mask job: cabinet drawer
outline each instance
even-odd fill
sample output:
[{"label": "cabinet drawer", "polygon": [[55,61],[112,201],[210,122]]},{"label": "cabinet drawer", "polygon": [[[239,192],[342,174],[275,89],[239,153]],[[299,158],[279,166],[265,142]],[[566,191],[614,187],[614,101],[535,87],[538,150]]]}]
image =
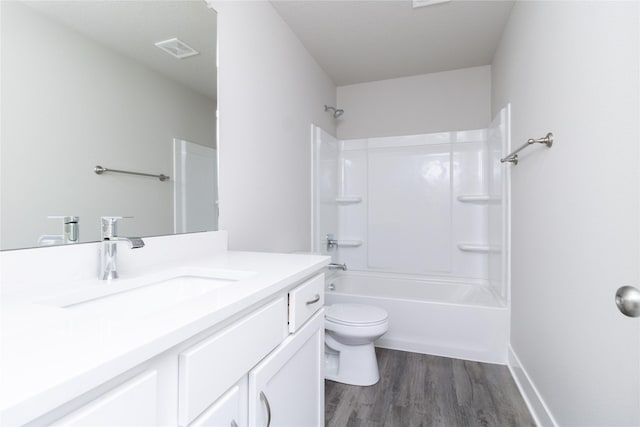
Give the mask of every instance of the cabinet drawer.
[{"label": "cabinet drawer", "polygon": [[178,417],[180,426],[186,426],[232,386],[286,337],[286,299],[283,297],[263,307],[232,325],[180,354],[179,359],[179,386]]},{"label": "cabinet drawer", "polygon": [[320,274],[300,285],[289,292],[289,332],[293,333],[298,329],[318,310],[324,306],[324,274]]},{"label": "cabinet drawer", "polygon": [[133,426],[157,426],[157,374],[155,370],[138,376],[130,380],[56,422],[50,425],[57,427],[88,426],[103,426],[107,427],[128,425]]}]

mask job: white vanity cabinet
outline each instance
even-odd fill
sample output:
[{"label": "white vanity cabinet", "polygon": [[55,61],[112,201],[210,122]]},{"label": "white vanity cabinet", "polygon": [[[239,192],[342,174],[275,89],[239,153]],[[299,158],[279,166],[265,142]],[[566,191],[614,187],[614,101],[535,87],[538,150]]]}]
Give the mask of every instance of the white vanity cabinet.
[{"label": "white vanity cabinet", "polygon": [[187,426],[271,351],[281,343],[287,334],[287,300],[284,296],[279,298],[194,346],[180,353],[179,360],[178,420],[180,426]]},{"label": "white vanity cabinet", "polygon": [[188,427],[242,427],[247,426],[247,377],[245,374],[239,382],[232,387],[210,407],[206,410],[195,420]]},{"label": "white vanity cabinet", "polygon": [[324,327],[324,310],[321,309],[301,328],[294,334],[290,335],[282,344],[249,373],[249,426],[285,427],[308,427],[324,425],[324,374],[323,369]]},{"label": "white vanity cabinet", "polygon": [[121,425],[152,426],[157,425],[157,371],[151,371],[140,375],[128,381],[50,425],[57,427],[72,427],[91,426],[96,427],[100,426],[109,427]]},{"label": "white vanity cabinet", "polygon": [[[243,427],[247,425],[252,427],[265,426],[317,427],[324,426],[324,373],[323,369],[324,327],[323,293],[324,275],[320,274],[302,283],[288,293],[288,318],[289,330],[295,332],[278,341],[279,345],[248,372],[248,397],[243,389],[246,385],[246,376],[191,424],[187,427],[200,426],[220,426]],[[267,325],[263,320],[263,327],[249,342],[256,341],[262,344],[269,335]],[[245,417],[238,415],[233,419],[234,425],[230,424],[230,415],[249,398],[244,410]],[[275,302],[245,320],[249,321],[253,318],[264,318]],[[217,340],[219,336],[214,336],[188,353],[193,354]],[[220,387],[220,383],[209,379],[209,388]],[[238,361],[222,364],[228,368],[238,366]],[[224,376],[233,377],[232,369],[227,369]],[[235,353],[236,358],[246,357]],[[202,386],[200,392],[207,387]],[[232,358],[234,353],[228,353]],[[205,359],[210,361],[213,357]],[[224,332],[218,335],[224,336]]]},{"label": "white vanity cabinet", "polygon": [[267,426],[319,427],[324,425],[324,382],[323,365],[324,325],[323,294],[324,274],[319,274],[290,289],[283,289],[236,316],[236,320],[227,319],[218,328],[213,324],[209,332],[201,332],[150,359],[69,402],[31,420],[27,425],[84,426],[138,426],[153,425],[191,427],[227,426],[232,427]]}]

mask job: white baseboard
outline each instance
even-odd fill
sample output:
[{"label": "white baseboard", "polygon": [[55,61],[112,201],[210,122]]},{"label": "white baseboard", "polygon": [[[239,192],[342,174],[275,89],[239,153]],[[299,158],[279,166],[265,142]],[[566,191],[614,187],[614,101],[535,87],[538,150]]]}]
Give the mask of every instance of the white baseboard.
[{"label": "white baseboard", "polygon": [[507,365],[520,391],[537,426],[542,427],[558,427],[558,425],[528,374],[522,365],[513,349],[509,344],[508,349],[508,356]]}]

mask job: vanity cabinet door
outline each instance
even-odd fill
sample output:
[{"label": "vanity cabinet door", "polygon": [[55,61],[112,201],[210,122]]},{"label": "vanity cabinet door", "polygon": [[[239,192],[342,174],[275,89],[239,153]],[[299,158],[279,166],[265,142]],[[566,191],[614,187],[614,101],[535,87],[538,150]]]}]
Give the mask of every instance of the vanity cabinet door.
[{"label": "vanity cabinet door", "polygon": [[157,426],[157,372],[153,371],[139,375],[61,419],[51,425],[56,427],[89,426],[95,427],[102,426],[106,427],[121,426]]},{"label": "vanity cabinet door", "polygon": [[232,387],[199,417],[188,426],[190,427],[246,427],[247,423],[247,395],[248,379],[246,375],[236,384]]},{"label": "vanity cabinet door", "polygon": [[249,426],[292,427],[303,427],[324,426],[324,366],[323,361],[324,339],[324,310],[320,309],[304,326],[284,340],[282,344],[249,373]]},{"label": "vanity cabinet door", "polygon": [[278,346],[287,335],[287,305],[286,298],[280,297],[221,331],[180,353],[179,360],[178,387],[178,422],[180,426],[187,426],[231,387],[272,350]]}]

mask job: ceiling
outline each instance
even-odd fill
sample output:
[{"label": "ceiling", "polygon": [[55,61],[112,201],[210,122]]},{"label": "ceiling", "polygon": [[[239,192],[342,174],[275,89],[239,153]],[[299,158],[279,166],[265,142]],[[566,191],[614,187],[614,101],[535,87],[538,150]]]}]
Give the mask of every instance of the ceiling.
[{"label": "ceiling", "polygon": [[513,1],[454,0],[450,2],[413,9],[411,0],[367,0],[363,1],[345,0],[270,0],[276,10],[302,42],[310,53],[338,86],[437,72],[490,64],[513,5]]},{"label": "ceiling", "polygon": [[[217,32],[216,13],[201,0],[183,0],[175,1],[162,0],[158,1],[29,1],[24,3],[91,39],[136,61],[214,100],[217,98],[216,39]],[[158,49],[154,43],[177,37],[201,53],[189,58],[177,59]]]},{"label": "ceiling", "polygon": [[[512,0],[459,0],[413,9],[411,0],[270,0],[275,8],[320,65],[338,86],[430,73],[490,64],[513,4]],[[94,40],[161,73],[213,99],[217,99],[216,76],[216,15],[202,0],[152,1],[30,1],[25,3]],[[154,43],[178,36],[201,54],[181,61],[175,59],[155,47]]]}]

